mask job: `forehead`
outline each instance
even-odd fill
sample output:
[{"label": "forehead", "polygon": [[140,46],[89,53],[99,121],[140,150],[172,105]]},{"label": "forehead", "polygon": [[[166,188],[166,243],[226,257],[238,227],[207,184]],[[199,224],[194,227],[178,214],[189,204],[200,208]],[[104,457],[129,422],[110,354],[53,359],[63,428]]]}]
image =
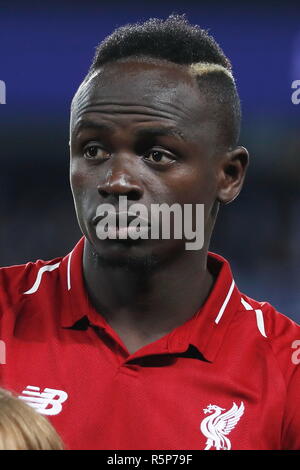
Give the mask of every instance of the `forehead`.
[{"label": "forehead", "polygon": [[195,79],[187,71],[187,67],[165,62],[159,63],[130,61],[108,64],[94,73],[92,77],[81,85],[74,98],[72,108],[72,130],[86,114],[96,113],[98,117],[110,115],[117,122],[125,119],[127,124],[142,119],[151,120],[171,121],[184,127],[188,127],[190,132],[193,132],[193,128],[199,127],[200,122],[208,119],[209,115],[208,104],[200,92]]}]

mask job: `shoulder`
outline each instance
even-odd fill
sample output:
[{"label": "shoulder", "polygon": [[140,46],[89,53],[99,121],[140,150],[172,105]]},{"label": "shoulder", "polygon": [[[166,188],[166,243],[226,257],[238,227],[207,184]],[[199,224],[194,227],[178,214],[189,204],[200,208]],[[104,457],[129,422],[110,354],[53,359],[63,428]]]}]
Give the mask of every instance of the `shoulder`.
[{"label": "shoulder", "polygon": [[38,289],[40,283],[44,274],[55,271],[60,265],[63,258],[59,257],[54,259],[45,261],[40,259],[34,262],[29,262],[25,264],[3,267],[0,268],[0,303],[7,302],[11,303],[15,301],[24,294],[33,292]]},{"label": "shoulder", "polygon": [[[267,302],[258,302],[244,295],[242,297],[249,306],[244,305],[251,315],[250,306],[257,319],[258,325],[261,324],[261,330],[265,331],[265,337],[261,339],[267,344],[277,366],[277,370],[282,377],[285,384],[285,405],[282,417],[282,426],[281,449],[292,450],[300,450],[300,412],[299,401],[300,379],[300,326],[294,321],[285,315],[279,312],[271,305]],[[274,382],[269,386],[274,386],[276,381],[274,376]],[[276,393],[276,386],[273,391]]]},{"label": "shoulder", "polygon": [[255,300],[241,293],[241,305],[240,310],[252,311],[255,315],[259,330],[264,333],[265,336],[271,340],[275,340],[277,337],[283,340],[290,337],[291,335],[300,333],[300,325],[286,315],[280,312],[268,302]]},{"label": "shoulder", "polygon": [[261,302],[253,299],[241,293],[241,305],[238,313],[248,313],[251,318],[251,322],[256,324],[256,328],[260,335],[261,339],[267,343],[271,353],[274,357],[281,371],[287,385],[294,373],[296,367],[300,362],[300,325],[284,314],[280,312],[268,302]]},{"label": "shoulder", "polygon": [[241,306],[240,310],[252,311],[255,314],[258,326],[262,332],[263,330],[267,338],[274,338],[279,337],[283,338],[287,335],[300,332],[300,325],[284,314],[280,312],[268,302],[264,301],[258,301],[251,298],[244,294],[241,294]]}]

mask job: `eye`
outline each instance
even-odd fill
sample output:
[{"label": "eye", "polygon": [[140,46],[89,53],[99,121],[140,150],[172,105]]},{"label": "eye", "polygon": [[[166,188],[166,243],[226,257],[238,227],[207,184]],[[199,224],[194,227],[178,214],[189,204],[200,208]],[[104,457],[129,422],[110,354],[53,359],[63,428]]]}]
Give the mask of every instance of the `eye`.
[{"label": "eye", "polygon": [[173,162],[176,160],[175,157],[168,153],[162,150],[157,150],[153,149],[144,156],[144,158],[152,163],[161,164],[168,164]]},{"label": "eye", "polygon": [[83,154],[85,158],[91,160],[100,159],[104,159],[109,157],[110,156],[109,152],[105,151],[100,145],[94,144],[90,144],[84,148],[84,150]]}]

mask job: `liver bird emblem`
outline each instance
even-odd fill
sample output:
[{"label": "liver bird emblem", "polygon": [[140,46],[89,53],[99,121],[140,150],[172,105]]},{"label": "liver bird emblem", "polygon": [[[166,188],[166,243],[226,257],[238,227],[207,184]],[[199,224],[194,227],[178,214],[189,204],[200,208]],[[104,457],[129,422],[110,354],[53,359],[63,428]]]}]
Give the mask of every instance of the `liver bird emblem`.
[{"label": "liver bird emblem", "polygon": [[226,437],[234,428],[243,414],[245,409],[243,402],[242,401],[239,407],[234,402],[232,407],[228,411],[227,410],[216,405],[208,405],[208,407],[203,410],[205,414],[209,413],[210,415],[202,420],[200,428],[205,437],[207,438],[205,450],[213,448],[216,450],[231,450],[231,443],[228,437]]}]

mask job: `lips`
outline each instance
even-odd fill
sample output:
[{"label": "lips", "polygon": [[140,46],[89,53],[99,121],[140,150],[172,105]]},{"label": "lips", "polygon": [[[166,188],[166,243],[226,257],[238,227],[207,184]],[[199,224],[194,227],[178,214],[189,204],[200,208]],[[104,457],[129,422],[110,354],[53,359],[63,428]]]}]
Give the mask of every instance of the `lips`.
[{"label": "lips", "polygon": [[131,212],[114,213],[110,213],[106,212],[105,215],[99,215],[94,217],[93,220],[93,224],[95,227],[98,223],[98,222],[107,217],[111,217],[113,219],[111,220],[116,220],[116,226],[119,227],[120,223],[120,218],[122,218],[122,226],[124,226],[124,221],[125,223],[125,227],[128,227],[130,223],[134,220],[137,220],[143,222],[143,224],[148,226],[149,228],[151,225],[148,220],[142,217],[135,214],[129,213]]}]

